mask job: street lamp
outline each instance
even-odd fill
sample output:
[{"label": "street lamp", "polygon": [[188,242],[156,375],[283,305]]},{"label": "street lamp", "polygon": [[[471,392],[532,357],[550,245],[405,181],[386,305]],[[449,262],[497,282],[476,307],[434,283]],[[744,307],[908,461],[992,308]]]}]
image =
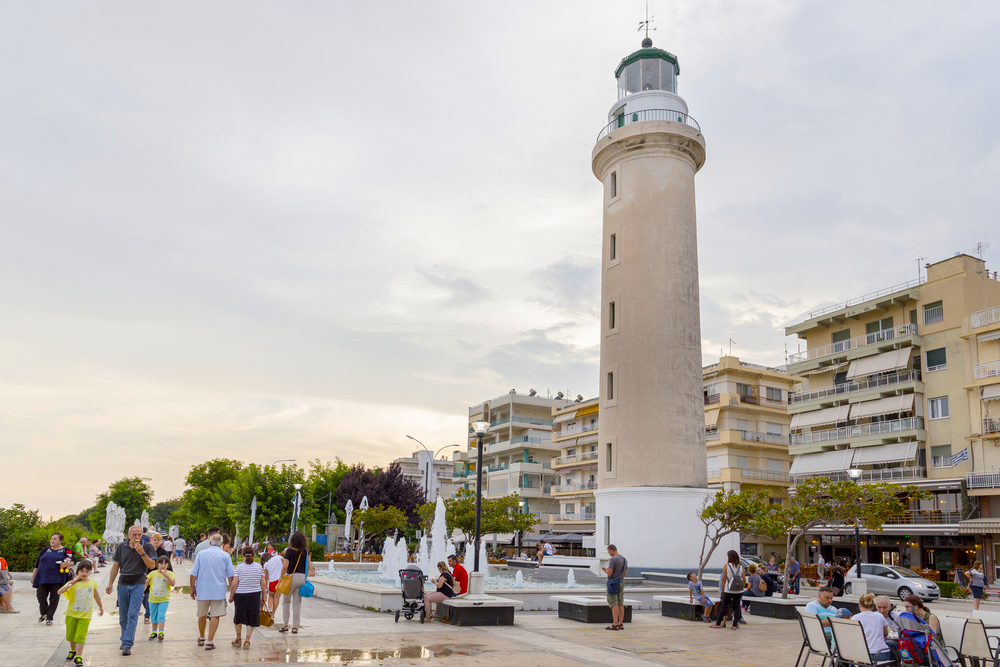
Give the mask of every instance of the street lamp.
[{"label": "street lamp", "polygon": [[[427,464],[425,464],[425,469],[424,473],[425,479],[425,495],[428,502],[435,500],[431,496],[432,487],[431,489],[430,477],[431,470],[438,454],[445,449],[452,447],[461,447],[461,445],[453,444],[451,445],[447,445],[432,453],[431,461]],[[406,438],[413,440],[431,454],[431,450],[419,440],[410,435],[406,435]]]},{"label": "street lamp", "polygon": [[[856,516],[855,525],[856,557],[856,575],[859,580],[861,580],[861,548],[859,522],[858,518]],[[853,483],[857,484],[862,476],[862,469],[852,468],[846,471]]]},{"label": "street lamp", "polygon": [[480,567],[481,515],[482,489],[483,443],[483,438],[490,425],[488,421],[478,421],[471,424],[477,439],[476,494],[475,515],[474,550],[474,570],[471,576],[475,586],[470,585],[470,593],[477,595],[482,594],[484,582]]},{"label": "street lamp", "polygon": [[273,462],[272,465],[273,466],[277,465],[278,463],[289,462],[294,462],[297,460],[293,459],[282,459]]}]

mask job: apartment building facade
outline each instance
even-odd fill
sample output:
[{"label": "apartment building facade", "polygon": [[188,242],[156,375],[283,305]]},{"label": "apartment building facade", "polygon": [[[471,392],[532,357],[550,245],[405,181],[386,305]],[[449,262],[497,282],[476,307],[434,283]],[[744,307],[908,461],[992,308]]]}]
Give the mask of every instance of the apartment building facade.
[{"label": "apartment building facade", "polygon": [[[1000,284],[978,258],[959,254],[926,267],[926,277],[814,311],[803,321],[786,327],[786,333],[805,340],[805,349],[789,355],[787,370],[804,378],[802,390],[790,396],[792,481],[816,475],[846,481],[849,468],[861,469],[861,482],[883,481],[914,484],[930,494],[929,500],[908,500],[905,512],[862,541],[862,558],[871,562],[937,569],[944,572],[979,558],[993,566],[989,535],[977,521],[978,507],[965,498],[965,480],[974,467],[969,444],[982,439],[983,401],[979,394],[985,384],[974,378],[982,360],[989,359],[988,339],[984,348],[970,325],[974,314],[1000,304]],[[827,559],[851,556],[854,550],[853,529],[828,530],[810,536],[801,557],[812,563],[821,552]]]},{"label": "apartment building facade", "polygon": [[555,481],[552,487],[552,494],[558,505],[558,512],[552,515],[550,523],[553,533],[575,533],[583,535],[594,535],[596,526],[596,500],[593,492],[597,489],[598,454],[599,398],[594,398],[565,407],[552,409],[553,426],[552,443],[560,448],[559,456],[551,461]]},{"label": "apartment building facade", "polygon": [[[739,491],[744,488],[761,488],[767,490],[771,503],[782,504],[791,481],[789,473],[792,458],[789,453],[788,440],[790,418],[787,412],[788,398],[797,386],[800,379],[782,370],[742,361],[735,356],[722,356],[718,363],[703,367],[703,380],[708,478],[708,487]],[[772,553],[783,554],[784,544],[766,536],[741,535],[740,548],[744,555],[768,556]]]},{"label": "apartment building facade", "polygon": [[439,495],[444,498],[450,498],[459,487],[453,482],[454,463],[446,458],[434,459],[433,453],[427,450],[421,449],[414,452],[408,457],[401,457],[394,460],[391,465],[398,465],[403,475],[419,484],[424,491],[428,501],[433,502]]},{"label": "apartment building facade", "polygon": [[[458,488],[475,489],[476,482],[477,440],[471,426],[477,420],[491,423],[483,441],[483,494],[487,499],[516,493],[522,501],[522,511],[534,513],[540,522],[531,535],[542,534],[551,530],[551,517],[559,512],[559,504],[552,494],[554,479],[552,459],[560,454],[560,447],[552,441],[553,422],[552,409],[572,405],[575,401],[563,397],[561,392],[554,398],[539,397],[533,390],[526,395],[513,391],[469,408],[468,449],[453,455],[453,481]],[[512,536],[497,536],[498,542],[510,542]]]}]

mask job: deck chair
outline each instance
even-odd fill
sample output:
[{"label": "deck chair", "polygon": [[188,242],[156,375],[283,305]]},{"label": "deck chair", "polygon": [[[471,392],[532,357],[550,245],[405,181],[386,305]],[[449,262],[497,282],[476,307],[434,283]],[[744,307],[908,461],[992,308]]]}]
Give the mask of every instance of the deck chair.
[{"label": "deck chair", "polygon": [[872,660],[863,628],[857,620],[833,617],[829,619],[833,636],[836,644],[836,651],[838,662],[846,662],[861,667],[881,667],[885,665],[896,665],[896,659],[890,658],[880,661]]},{"label": "deck chair", "polygon": [[822,658],[820,667],[824,667],[828,658],[832,666],[835,661],[834,655],[829,646],[824,629],[818,617],[814,614],[808,613],[796,608],[803,637],[803,644],[794,667],[799,667],[799,661],[803,660],[802,667],[807,666],[810,655],[816,655]]},{"label": "deck chair", "polygon": [[959,656],[963,665],[968,665],[967,660],[971,661],[973,665],[1000,665],[1000,655],[995,645],[1000,643],[1000,639],[988,636],[982,619],[970,619],[965,623],[958,647]]}]

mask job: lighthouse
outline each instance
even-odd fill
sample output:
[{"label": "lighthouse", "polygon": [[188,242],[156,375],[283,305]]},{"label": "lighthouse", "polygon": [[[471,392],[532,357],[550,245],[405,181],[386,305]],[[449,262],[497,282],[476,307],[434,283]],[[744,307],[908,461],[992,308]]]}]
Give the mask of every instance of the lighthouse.
[{"label": "lighthouse", "polygon": [[[685,100],[676,93],[680,66],[676,55],[655,47],[647,36],[638,50],[622,59],[615,71],[618,95],[592,153],[592,171],[603,186],[602,298],[601,317],[599,487],[595,493],[598,555],[611,542],[629,559],[630,567],[663,569],[696,568],[704,529],[696,514],[715,492],[708,489],[704,422],[695,193],[695,176],[706,161],[706,141]],[[737,541],[736,537],[720,546],[722,556]]]}]

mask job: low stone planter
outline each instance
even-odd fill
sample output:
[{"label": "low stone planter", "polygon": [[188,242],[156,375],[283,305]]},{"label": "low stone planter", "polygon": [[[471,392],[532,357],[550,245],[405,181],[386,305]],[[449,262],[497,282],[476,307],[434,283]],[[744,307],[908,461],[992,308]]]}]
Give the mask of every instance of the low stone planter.
[{"label": "low stone planter", "polygon": [[[586,623],[613,623],[612,613],[605,597],[593,596],[578,596],[566,595],[564,596],[550,596],[551,600],[558,602],[558,617],[566,619]],[[632,622],[632,607],[642,605],[638,600],[625,599],[625,614],[623,622],[628,623]]]}]

